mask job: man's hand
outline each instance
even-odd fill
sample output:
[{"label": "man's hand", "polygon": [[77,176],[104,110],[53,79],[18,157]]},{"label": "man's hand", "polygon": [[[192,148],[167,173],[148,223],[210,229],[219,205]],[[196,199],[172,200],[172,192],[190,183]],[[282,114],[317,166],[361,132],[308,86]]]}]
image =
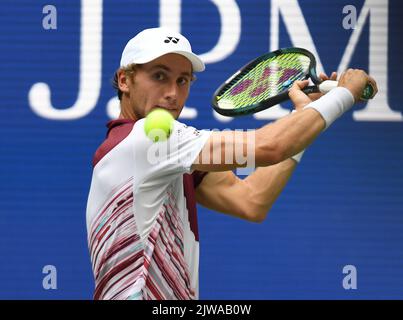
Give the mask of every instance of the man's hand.
[{"label": "man's hand", "polygon": [[305,94],[302,90],[305,87],[309,84],[309,80],[305,80],[301,81],[295,81],[289,91],[289,95],[290,99],[294,105],[296,111],[300,110],[307,105],[312,102],[312,101],[309,96]]},{"label": "man's hand", "polygon": [[[314,93],[307,95],[301,90],[309,84],[309,80],[304,80],[302,81],[296,81],[290,89],[289,96],[294,105],[296,110],[300,110],[311,102],[316,100],[325,94],[323,93]],[[330,79],[325,73],[320,73],[319,77],[322,81],[329,80],[337,80],[337,72],[332,72]]]},{"label": "man's hand", "polygon": [[[321,80],[321,81],[330,80],[336,81],[337,79],[337,74],[336,72],[332,72],[331,76],[329,78],[325,73],[321,73],[320,72],[319,77]],[[308,95],[311,100],[314,101],[318,99],[324,95],[326,93],[322,93],[320,92],[318,93],[313,93]]]},{"label": "man's hand", "polygon": [[338,86],[347,88],[352,94],[354,98],[355,102],[360,101],[361,96],[365,87],[370,82],[373,87],[375,92],[374,95],[376,94],[378,90],[375,80],[362,70],[356,69],[349,69],[342,74],[340,79],[338,83]]}]

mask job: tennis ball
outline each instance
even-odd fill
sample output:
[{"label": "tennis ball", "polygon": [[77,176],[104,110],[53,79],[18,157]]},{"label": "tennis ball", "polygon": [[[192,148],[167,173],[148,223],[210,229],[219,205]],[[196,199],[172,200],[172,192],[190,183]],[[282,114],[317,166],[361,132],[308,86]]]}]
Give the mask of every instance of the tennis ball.
[{"label": "tennis ball", "polygon": [[174,119],[172,115],[168,111],[164,109],[159,108],[151,111],[146,117],[144,125],[145,134],[150,138],[153,142],[164,141],[168,139],[173,129]]}]

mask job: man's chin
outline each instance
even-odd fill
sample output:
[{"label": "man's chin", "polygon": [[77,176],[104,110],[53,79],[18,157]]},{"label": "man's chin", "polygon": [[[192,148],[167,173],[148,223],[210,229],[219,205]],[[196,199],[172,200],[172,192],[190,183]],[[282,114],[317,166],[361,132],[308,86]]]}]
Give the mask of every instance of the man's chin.
[{"label": "man's chin", "polygon": [[174,118],[174,119],[178,119],[181,111],[182,109],[180,111],[176,109],[164,108],[165,107],[156,106],[152,108],[151,109],[149,112],[153,111],[151,110],[159,109],[163,109],[169,112]]}]

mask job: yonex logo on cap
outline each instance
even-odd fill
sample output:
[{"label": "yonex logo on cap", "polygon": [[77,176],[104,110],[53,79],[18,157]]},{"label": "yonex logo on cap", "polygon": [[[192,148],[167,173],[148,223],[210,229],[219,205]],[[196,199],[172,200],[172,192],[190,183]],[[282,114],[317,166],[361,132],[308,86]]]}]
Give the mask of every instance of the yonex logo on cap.
[{"label": "yonex logo on cap", "polygon": [[169,43],[172,42],[176,44],[178,43],[180,39],[175,37],[166,37],[168,38],[164,40],[165,43]]},{"label": "yonex logo on cap", "polygon": [[147,63],[163,55],[170,53],[176,53],[182,55],[192,63],[193,71],[198,72],[202,71],[206,68],[203,62],[197,55],[193,53],[189,41],[181,34],[165,28],[150,28],[142,31],[128,41],[122,53],[120,64],[121,68],[132,63],[142,64]]}]

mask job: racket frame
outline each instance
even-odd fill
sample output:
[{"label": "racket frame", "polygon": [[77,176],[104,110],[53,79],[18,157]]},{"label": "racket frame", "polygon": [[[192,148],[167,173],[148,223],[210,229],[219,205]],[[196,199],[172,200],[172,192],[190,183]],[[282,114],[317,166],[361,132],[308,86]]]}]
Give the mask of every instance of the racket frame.
[{"label": "racket frame", "polygon": [[214,92],[212,100],[212,105],[215,111],[224,116],[241,116],[255,113],[264,110],[281,102],[288,100],[288,89],[285,89],[275,96],[262,101],[239,108],[229,109],[219,108],[219,101],[218,97],[220,96],[229,89],[258,64],[269,59],[283,54],[292,53],[302,54],[308,57],[310,61],[307,74],[300,80],[305,80],[310,78],[315,85],[306,87],[303,91],[308,94],[315,92],[319,92],[318,85],[321,81],[316,72],[316,60],[313,54],[306,49],[295,47],[288,48],[282,48],[277,50],[260,56],[249,62],[242,67],[230,77]]}]

